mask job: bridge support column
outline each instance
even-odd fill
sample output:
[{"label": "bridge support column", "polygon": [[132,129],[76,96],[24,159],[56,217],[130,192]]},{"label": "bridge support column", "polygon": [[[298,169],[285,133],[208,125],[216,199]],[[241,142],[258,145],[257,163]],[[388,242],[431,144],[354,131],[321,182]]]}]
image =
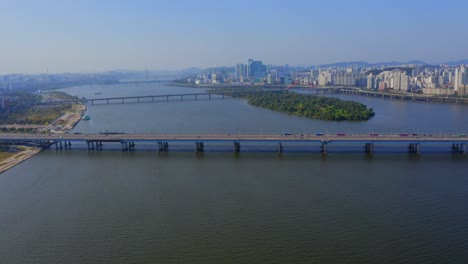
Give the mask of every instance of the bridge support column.
[{"label": "bridge support column", "polygon": [[365,149],[366,153],[371,154],[375,153],[374,152],[374,144],[372,143],[366,143],[365,145]]},{"label": "bridge support column", "polygon": [[202,142],[197,142],[195,143],[196,149],[196,151],[197,153],[204,152],[204,143]]},{"label": "bridge support column", "polygon": [[62,142],[61,140],[59,143],[59,147],[61,151],[63,149]]},{"label": "bridge support column", "polygon": [[166,101],[169,102],[169,96],[166,96]]},{"label": "bridge support column", "polygon": [[410,143],[409,146],[409,151],[410,153],[414,153],[419,155],[421,153],[420,150],[420,143]]},{"label": "bridge support column", "polygon": [[161,152],[168,152],[169,150],[169,146],[168,142],[158,142],[158,151]]},{"label": "bridge support column", "polygon": [[283,147],[281,142],[279,142],[277,146],[277,153],[281,154],[282,152],[283,154]]},{"label": "bridge support column", "polygon": [[56,151],[58,151],[59,147],[58,149],[58,142],[55,142]]},{"label": "bridge support column", "polygon": [[155,102],[155,98],[153,96],[152,98],[152,102],[154,103]]},{"label": "bridge support column", "polygon": [[122,98],[122,104],[124,104],[124,100],[126,99]]},{"label": "bridge support column", "polygon": [[453,143],[452,146],[452,152],[455,153],[466,154],[466,144],[464,143]]},{"label": "bridge support column", "polygon": [[327,152],[327,142],[323,141],[321,143],[321,152],[322,154],[326,154]]},{"label": "bridge support column", "polygon": [[122,150],[122,152],[124,152],[128,150],[127,146],[127,142],[121,142]]},{"label": "bridge support column", "polygon": [[211,94],[212,93],[208,94],[209,98],[210,101],[211,99]]},{"label": "bridge support column", "polygon": [[195,94],[195,101],[197,101],[197,94]]},{"label": "bridge support column", "polygon": [[240,151],[240,143],[238,142],[233,142],[234,146],[234,152],[239,153]]},{"label": "bridge support column", "polygon": [[109,99],[107,99],[107,104],[109,104]]}]

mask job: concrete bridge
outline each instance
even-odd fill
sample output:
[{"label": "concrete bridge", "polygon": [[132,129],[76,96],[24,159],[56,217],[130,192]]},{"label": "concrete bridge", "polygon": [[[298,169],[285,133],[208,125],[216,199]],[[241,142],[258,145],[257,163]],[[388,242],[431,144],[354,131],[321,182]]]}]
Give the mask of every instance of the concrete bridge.
[{"label": "concrete bridge", "polygon": [[[128,103],[151,103],[164,101],[177,100],[181,101],[188,100],[209,99],[218,98],[223,99],[233,93],[233,92],[221,91],[219,92],[213,91],[211,92],[177,94],[147,95],[137,96],[108,97],[98,98],[86,98],[71,100],[58,100],[38,103],[37,105],[51,105],[75,103],[96,104],[112,104],[119,103],[123,104]],[[344,94],[365,96],[372,97],[377,97],[387,99],[414,101],[436,102],[449,103],[464,104],[468,103],[468,98],[458,97],[446,97],[401,93],[403,94],[380,92],[349,87],[332,86],[330,87],[317,87],[313,88],[295,87],[295,89],[305,89],[310,93],[315,95],[328,94]],[[284,88],[267,88],[260,90],[248,90],[252,87],[242,87],[243,91],[233,91],[237,93],[278,92],[287,92],[288,90]],[[230,88],[234,89],[234,87],[222,87],[228,89]]]},{"label": "concrete bridge", "polygon": [[241,145],[249,143],[259,143],[274,146],[279,154],[284,151],[284,144],[292,143],[309,147],[315,146],[324,154],[328,152],[328,146],[337,143],[354,143],[360,147],[355,149],[356,152],[365,152],[373,155],[375,145],[403,145],[411,153],[420,154],[423,145],[429,145],[434,144],[443,145],[445,149],[450,150],[454,153],[466,154],[466,147],[468,139],[464,134],[453,135],[411,134],[345,134],[341,133],[335,134],[323,134],[293,135],[289,134],[279,135],[258,135],[236,134],[129,134],[122,133],[76,134],[30,134],[6,133],[0,135],[0,142],[8,144],[23,144],[27,143],[45,146],[55,145],[56,150],[66,150],[71,149],[74,143],[85,143],[89,151],[103,150],[105,145],[114,144],[120,145],[122,151],[134,151],[139,144],[155,144],[159,152],[168,152],[171,143],[182,143],[194,146],[193,150],[197,152],[204,152],[205,144],[220,143],[232,147],[233,152],[241,152]]},{"label": "concrete bridge", "polygon": [[262,92],[285,92],[285,89],[271,89],[267,90],[240,91],[228,92],[209,92],[195,93],[173,94],[154,95],[132,96],[113,97],[97,98],[85,98],[73,100],[59,100],[47,102],[42,102],[38,105],[49,105],[60,104],[79,103],[92,104],[99,103],[103,104],[120,103],[122,104],[127,103],[132,103],[155,102],[162,101],[177,100],[184,101],[184,99],[192,100],[205,99],[211,100],[213,98],[219,98],[224,99],[226,95],[234,93],[239,93],[244,94]]}]

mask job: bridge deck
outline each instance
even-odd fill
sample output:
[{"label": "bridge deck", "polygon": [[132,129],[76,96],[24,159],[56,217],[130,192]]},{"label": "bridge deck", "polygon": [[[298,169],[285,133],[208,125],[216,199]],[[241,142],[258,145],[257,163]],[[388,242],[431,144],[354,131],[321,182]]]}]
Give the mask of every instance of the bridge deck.
[{"label": "bridge deck", "polygon": [[229,141],[233,142],[238,141],[277,142],[371,142],[458,142],[463,143],[468,142],[468,137],[464,137],[456,135],[432,135],[404,136],[387,134],[387,135],[372,136],[360,134],[339,136],[335,135],[269,135],[225,134],[131,134],[38,134],[4,133],[0,135],[0,141],[84,141],[120,142],[129,141],[166,141],[170,142],[181,141],[191,141],[193,142],[202,141],[206,142],[211,141],[225,142]]}]

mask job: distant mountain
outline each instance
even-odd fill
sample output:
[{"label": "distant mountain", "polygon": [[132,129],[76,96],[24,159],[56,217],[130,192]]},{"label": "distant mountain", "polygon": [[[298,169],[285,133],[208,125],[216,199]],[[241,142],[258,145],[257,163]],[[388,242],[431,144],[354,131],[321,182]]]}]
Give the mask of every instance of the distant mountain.
[{"label": "distant mountain", "polygon": [[412,61],[404,62],[394,61],[386,62],[370,63],[363,61],[359,61],[341,62],[330,64],[323,64],[319,66],[322,67],[346,67],[354,65],[361,66],[361,67],[378,66],[384,65],[385,66],[394,66],[406,64],[419,65],[427,65],[429,64],[425,62],[420,60],[410,60]]},{"label": "distant mountain", "polygon": [[464,64],[464,65],[468,64],[468,59],[461,59],[463,60],[454,61],[450,61],[446,63],[443,64],[445,64],[453,66]]}]

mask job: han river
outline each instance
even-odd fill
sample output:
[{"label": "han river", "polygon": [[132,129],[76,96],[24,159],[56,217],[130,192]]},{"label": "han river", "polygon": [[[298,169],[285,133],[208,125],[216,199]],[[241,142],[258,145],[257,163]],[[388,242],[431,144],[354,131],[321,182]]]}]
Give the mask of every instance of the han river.
[{"label": "han river", "polygon": [[[285,153],[278,155],[271,146],[263,146],[263,152],[247,151],[235,154],[230,150],[218,152],[210,151],[200,154],[184,151],[156,152],[154,146],[141,146],[137,144],[135,152],[121,152],[118,148],[89,153],[84,146],[75,145],[71,151],[46,150],[0,175],[0,263],[16,264],[93,263],[198,263],[202,264],[235,263],[413,263],[468,264],[468,160],[466,156],[451,154],[449,146],[441,151],[422,147],[422,156],[408,155],[404,148],[383,148],[371,157],[362,153],[348,153],[346,146],[332,150],[324,157],[317,150],[307,151],[298,146],[285,146]],[[237,134],[328,133],[468,133],[468,105],[460,105],[386,100],[377,98],[337,95],[342,99],[359,101],[374,109],[377,115],[365,122],[339,122],[315,120],[287,115],[251,106],[243,99],[186,100],[182,102],[174,99],[168,102],[88,105],[87,113],[92,119],[78,123],[72,133],[95,133],[107,131],[134,133]],[[166,86],[164,82],[144,84],[72,87],[62,90],[70,94],[90,98],[203,92],[199,89]]]}]

